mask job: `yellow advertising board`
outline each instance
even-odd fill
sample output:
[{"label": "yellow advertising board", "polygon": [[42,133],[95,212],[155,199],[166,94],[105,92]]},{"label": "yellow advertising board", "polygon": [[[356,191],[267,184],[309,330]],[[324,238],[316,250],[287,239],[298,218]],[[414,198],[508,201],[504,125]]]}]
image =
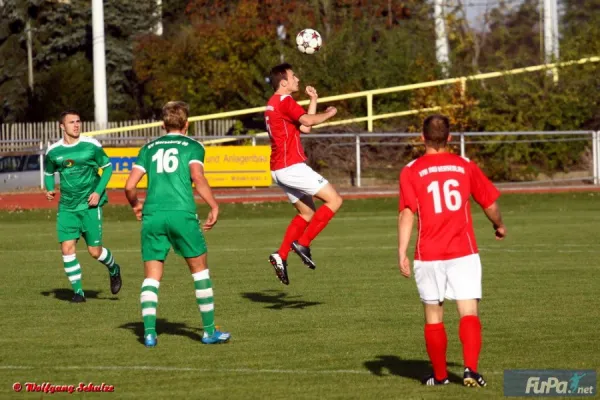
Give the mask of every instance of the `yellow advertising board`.
[{"label": "yellow advertising board", "polygon": [[[206,150],[204,165],[205,175],[211,187],[267,187],[271,185],[272,181],[269,164],[270,160],[270,146],[208,146]],[[139,148],[104,148],[111,161],[113,169],[113,174],[106,188],[119,189],[124,188],[127,177],[136,161]],[[137,188],[147,188],[147,178],[145,175]]]}]

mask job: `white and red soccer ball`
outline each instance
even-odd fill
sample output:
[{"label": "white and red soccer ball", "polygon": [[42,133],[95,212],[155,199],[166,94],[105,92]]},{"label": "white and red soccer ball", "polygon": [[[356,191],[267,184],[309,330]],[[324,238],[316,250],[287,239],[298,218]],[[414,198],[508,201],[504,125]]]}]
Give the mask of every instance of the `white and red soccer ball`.
[{"label": "white and red soccer ball", "polygon": [[303,53],[308,54],[314,54],[319,50],[322,45],[322,38],[320,34],[316,30],[308,28],[301,31],[297,34],[296,38],[296,42],[298,50]]}]

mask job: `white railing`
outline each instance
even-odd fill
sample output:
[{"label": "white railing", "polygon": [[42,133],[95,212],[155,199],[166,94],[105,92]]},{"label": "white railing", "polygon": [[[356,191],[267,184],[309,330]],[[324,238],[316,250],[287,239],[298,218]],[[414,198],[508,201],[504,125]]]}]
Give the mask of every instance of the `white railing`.
[{"label": "white railing", "polygon": [[[377,120],[394,118],[425,113],[442,111],[443,109],[460,107],[460,105],[451,105],[444,107],[438,106],[381,114],[376,114],[373,107],[374,96],[426,88],[459,84],[463,96],[467,89],[467,84],[471,82],[527,73],[546,71],[586,64],[599,65],[600,57],[595,56],[580,59],[548,64],[538,65],[502,71],[492,72],[446,79],[398,86],[330,96],[319,98],[319,104],[349,99],[362,98],[366,99],[367,115],[341,120],[330,121],[319,125],[314,128],[345,125],[367,122],[367,132],[373,132],[373,122]],[[193,122],[235,117],[243,115],[250,115],[264,112],[266,106],[261,106],[245,109],[190,117],[188,121]],[[160,121],[126,128],[120,128],[104,129],[87,133],[91,136],[112,134],[129,130],[140,130],[153,128],[160,125]],[[309,100],[299,101],[299,105],[307,105]],[[224,138],[223,141],[229,141],[231,138]],[[260,134],[266,136],[266,131]]]},{"label": "white railing", "polygon": [[[461,155],[466,156],[469,145],[492,143],[506,144],[513,143],[531,143],[585,141],[589,141],[592,155],[592,168],[588,175],[576,177],[576,180],[593,182],[594,186],[600,184],[600,131],[559,131],[543,132],[461,132],[453,133],[453,145],[457,145],[460,150]],[[417,133],[360,133],[356,134],[302,134],[304,140],[339,139],[338,146],[353,146],[355,175],[354,185],[361,188],[364,168],[360,165],[364,146],[373,146],[378,144],[365,141],[374,138],[387,139],[391,138],[406,139],[417,138],[421,135]],[[144,138],[133,136],[118,138],[110,137],[98,139],[107,147],[114,147],[115,141],[123,141],[135,146],[140,146],[151,138]],[[20,144],[26,143],[30,150],[30,154],[39,154],[41,170],[43,168],[43,156],[47,147],[50,143],[32,140],[19,140]],[[258,144],[268,143],[265,138],[248,135],[243,136],[227,136],[227,140],[242,141],[246,144],[254,146]],[[575,179],[569,178],[558,178],[558,179],[518,182],[524,184],[542,184],[567,182]],[[378,143],[387,146],[413,146],[419,143],[414,140],[405,140],[389,143]],[[221,141],[213,136],[195,136],[196,139],[207,143]],[[43,185],[43,175],[40,170],[40,185]],[[503,137],[499,141],[497,137]],[[529,140],[527,136],[532,136]],[[543,136],[541,138],[533,136]],[[398,170],[402,166],[398,165]],[[0,142],[0,146],[4,143]]]}]

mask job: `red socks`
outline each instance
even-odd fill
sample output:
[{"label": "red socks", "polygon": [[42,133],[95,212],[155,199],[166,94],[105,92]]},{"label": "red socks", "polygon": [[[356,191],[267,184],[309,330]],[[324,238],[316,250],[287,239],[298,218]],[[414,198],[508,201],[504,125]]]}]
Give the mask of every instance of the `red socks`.
[{"label": "red socks", "polygon": [[[433,367],[435,380],[441,380],[447,378],[446,361],[447,338],[443,322],[435,324],[425,324],[425,338],[427,351]],[[481,335],[481,323],[477,316],[471,315],[460,318],[459,332],[459,336],[463,346],[464,365],[473,371],[477,371],[479,354],[481,349],[482,342]]]},{"label": "red socks", "polygon": [[439,381],[448,377],[446,366],[447,337],[444,325],[443,323],[438,323],[436,324],[426,324],[424,330],[426,346],[427,351],[433,367],[434,375],[435,379]]},{"label": "red socks", "polygon": [[325,205],[323,205],[316,211],[314,215],[303,234],[298,240],[299,244],[306,247],[309,247],[312,241],[327,225],[334,215],[334,212],[330,208]]},{"label": "red socks", "polygon": [[300,215],[296,215],[292,220],[287,229],[285,233],[283,241],[280,248],[279,247],[278,253],[283,260],[287,260],[288,255],[291,249],[292,242],[298,240],[305,230],[307,228],[308,222],[301,217]]},{"label": "red socks", "polygon": [[481,325],[478,316],[470,315],[461,318],[459,326],[459,335],[463,348],[464,365],[473,371],[477,371],[479,354],[482,346]]},{"label": "red socks", "polygon": [[309,224],[300,215],[296,215],[292,220],[285,233],[284,238],[278,252],[282,259],[287,260],[291,247],[292,242],[297,241],[302,245],[308,247],[312,241],[327,225],[334,215],[334,213],[329,207],[322,205],[315,213]]}]

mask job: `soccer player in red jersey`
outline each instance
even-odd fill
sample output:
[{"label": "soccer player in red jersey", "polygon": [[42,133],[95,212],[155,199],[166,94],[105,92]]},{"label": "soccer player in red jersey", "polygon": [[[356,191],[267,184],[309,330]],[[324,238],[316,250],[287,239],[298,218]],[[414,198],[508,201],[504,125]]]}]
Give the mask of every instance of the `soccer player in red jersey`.
[{"label": "soccer player in red jersey", "polygon": [[460,318],[459,335],[463,347],[464,369],[463,383],[467,386],[486,386],[485,380],[477,371],[477,367],[481,345],[481,325],[478,315],[478,303],[482,296],[481,276],[482,270],[472,223],[469,199],[472,195],[493,225],[496,239],[501,240],[505,237],[506,231],[497,202],[500,193],[475,163],[465,158],[448,152],[447,144],[450,139],[450,127],[448,117],[433,114],[424,121],[422,138],[425,143],[425,154],[409,163],[401,170],[398,229],[399,245],[398,251],[400,272],[408,279],[412,273],[407,253],[415,215],[418,214],[418,235],[415,252],[414,273],[420,297],[423,303],[426,322],[424,332],[427,351],[433,367],[433,373],[422,382],[427,385],[440,385],[449,383],[446,362],[447,338],[443,322],[443,299],[455,300]]},{"label": "soccer player in red jersey", "polygon": [[[294,100],[291,95],[299,90],[299,81],[290,64],[285,63],[272,68],[270,72],[270,82],[275,92],[266,105],[265,120],[271,143],[271,156],[270,165],[273,179],[285,192],[298,213],[292,220],[286,231],[279,250],[269,255],[269,260],[281,282],[287,285],[289,281],[287,270],[287,257],[292,248],[309,268],[316,269],[309,247],[313,239],[324,229],[342,205],[342,198],[327,180],[308,166],[305,162],[307,158],[304,152],[300,139],[300,132],[309,133],[312,126],[322,123],[334,116],[337,112],[336,108],[328,107],[324,113],[316,113],[318,95],[316,90],[310,86],[306,87],[306,92],[311,100],[307,111]],[[312,196],[324,201],[323,205],[317,209]]]}]

